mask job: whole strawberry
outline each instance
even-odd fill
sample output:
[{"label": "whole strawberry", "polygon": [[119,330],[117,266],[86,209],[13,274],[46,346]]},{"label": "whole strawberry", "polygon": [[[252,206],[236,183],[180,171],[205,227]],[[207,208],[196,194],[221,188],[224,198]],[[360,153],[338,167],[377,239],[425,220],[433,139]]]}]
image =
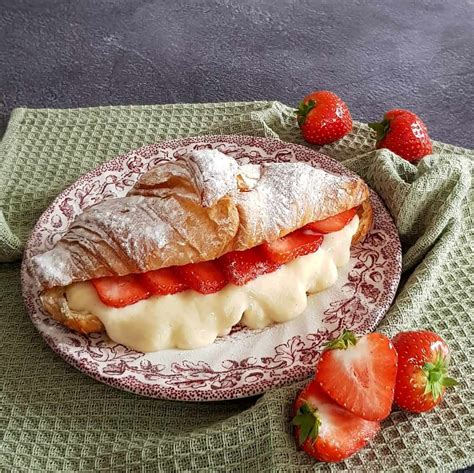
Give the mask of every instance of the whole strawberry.
[{"label": "whole strawberry", "polygon": [[352,127],[352,119],[348,107],[338,96],[331,92],[327,91],[318,91],[307,95],[299,105],[296,111],[298,123],[305,140],[310,143],[320,145],[331,143],[341,138],[351,131]]},{"label": "whole strawberry", "polygon": [[376,149],[387,148],[404,159],[414,162],[418,161],[427,155],[432,153],[432,144],[428,134],[427,128],[423,121],[415,114],[406,110],[399,109],[395,109],[386,113],[381,123],[369,123],[369,127],[377,132],[377,140]]},{"label": "whole strawberry", "polygon": [[445,341],[435,333],[428,331],[411,331],[398,333],[392,340],[394,346],[398,353],[398,369],[396,381],[394,402],[401,408],[416,413],[429,411],[439,403],[444,395],[446,388],[458,384],[454,379],[447,377],[447,371],[449,359],[449,349]]}]

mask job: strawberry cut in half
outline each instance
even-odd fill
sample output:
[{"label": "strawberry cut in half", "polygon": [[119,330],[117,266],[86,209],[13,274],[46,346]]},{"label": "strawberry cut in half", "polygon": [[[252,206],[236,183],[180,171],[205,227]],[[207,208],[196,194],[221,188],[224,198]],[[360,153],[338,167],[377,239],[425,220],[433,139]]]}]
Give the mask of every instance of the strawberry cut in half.
[{"label": "strawberry cut in half", "polygon": [[206,261],[204,262],[188,264],[183,266],[176,267],[178,274],[187,285],[192,289],[202,294],[209,294],[217,292],[223,288],[227,283],[226,277],[216,261]]},{"label": "strawberry cut in half", "polygon": [[270,243],[266,242],[261,245],[263,253],[265,254],[270,261],[279,264],[283,264],[293,260],[298,257],[317,251],[321,245],[324,237],[319,233],[315,232],[310,229],[303,228],[295,231]]},{"label": "strawberry cut in half", "polygon": [[147,272],[139,275],[141,281],[144,287],[148,289],[151,294],[156,295],[169,295],[184,291],[188,288],[184,282],[179,276],[174,268],[170,267]]},{"label": "strawberry cut in half", "polygon": [[379,333],[371,333],[358,339],[352,332],[345,330],[342,336],[328,344],[317,365],[315,378],[325,392],[337,403],[354,414],[368,420],[378,421],[387,417],[390,413],[394,397],[395,384],[397,373],[398,355],[393,345],[387,337]]},{"label": "strawberry cut in half", "polygon": [[343,229],[354,217],[357,212],[357,207],[353,208],[323,220],[310,223],[305,227],[317,232],[325,234],[338,231]]},{"label": "strawberry cut in half", "polygon": [[318,460],[328,462],[340,462],[365,446],[380,430],[379,422],[366,420],[359,417],[346,410],[333,401],[322,389],[314,379],[298,396],[294,405],[294,416],[292,420],[295,436],[299,446],[307,453]]},{"label": "strawberry cut in half", "polygon": [[108,306],[119,308],[127,306],[149,297],[149,292],[147,288],[143,286],[138,275],[134,274],[116,277],[106,277],[95,279],[91,281],[95,288],[101,301]]},{"label": "strawberry cut in half", "polygon": [[249,281],[263,274],[275,271],[280,265],[271,261],[263,252],[261,247],[259,246],[247,250],[230,252],[222,256],[219,261],[228,281],[236,285],[241,286],[245,284]]}]

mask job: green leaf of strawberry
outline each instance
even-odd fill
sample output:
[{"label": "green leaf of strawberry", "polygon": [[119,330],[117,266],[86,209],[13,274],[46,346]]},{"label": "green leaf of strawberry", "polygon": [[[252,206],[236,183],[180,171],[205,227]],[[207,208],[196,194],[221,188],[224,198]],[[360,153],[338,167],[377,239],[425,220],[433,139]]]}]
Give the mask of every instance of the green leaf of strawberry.
[{"label": "green leaf of strawberry", "polygon": [[356,335],[352,332],[344,328],[343,334],[339,337],[333,340],[328,342],[325,347],[326,350],[341,349],[347,349],[350,345],[355,346],[357,342]]},{"label": "green leaf of strawberry", "polygon": [[318,435],[319,429],[320,424],[321,426],[321,421],[317,413],[317,409],[312,409],[306,402],[300,406],[295,416],[291,421],[292,425],[299,427],[299,444],[301,445],[308,439],[315,441]]},{"label": "green leaf of strawberry", "polygon": [[372,122],[368,124],[369,128],[373,129],[377,134],[377,142],[381,141],[385,136],[389,130],[390,124],[389,120],[384,119],[380,122]]},{"label": "green leaf of strawberry", "polygon": [[379,422],[365,420],[353,414],[337,404],[322,390],[317,381],[313,379],[299,395],[295,401],[294,408],[295,415],[291,422],[294,427],[294,434],[300,448],[313,457],[321,461],[332,462],[338,462],[348,457],[365,446],[367,442],[375,436],[380,428]]},{"label": "green leaf of strawberry", "polygon": [[298,125],[299,124],[300,126],[305,123],[308,113],[315,107],[316,103],[314,100],[310,100],[306,103],[303,101],[299,102],[298,109],[293,112],[297,114]]}]

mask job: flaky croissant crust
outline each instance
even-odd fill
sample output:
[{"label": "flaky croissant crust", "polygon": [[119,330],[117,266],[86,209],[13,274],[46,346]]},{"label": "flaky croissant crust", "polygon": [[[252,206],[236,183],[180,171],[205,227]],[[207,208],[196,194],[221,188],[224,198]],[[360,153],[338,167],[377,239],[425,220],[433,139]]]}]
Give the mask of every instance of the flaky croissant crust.
[{"label": "flaky croissant crust", "polygon": [[75,282],[101,277],[143,272],[178,265],[215,259],[230,251],[247,249],[285,235],[313,221],[322,220],[359,205],[360,225],[353,241],[358,241],[369,231],[372,220],[368,186],[360,178],[335,175],[303,163],[267,163],[259,165],[240,165],[232,158],[216,150],[199,150],[173,161],[163,162],[142,176],[125,197],[105,200],[87,209],[77,217],[63,238],[49,251],[33,258],[36,276],[44,289],[65,286]]}]

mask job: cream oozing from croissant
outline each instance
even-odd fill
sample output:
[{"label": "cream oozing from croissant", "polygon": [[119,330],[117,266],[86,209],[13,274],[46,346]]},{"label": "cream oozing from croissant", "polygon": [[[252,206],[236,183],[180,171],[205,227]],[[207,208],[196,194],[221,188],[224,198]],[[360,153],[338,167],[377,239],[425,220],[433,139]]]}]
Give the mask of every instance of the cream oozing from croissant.
[{"label": "cream oozing from croissant", "polygon": [[230,284],[216,293],[205,295],[189,290],[177,294],[153,297],[122,308],[115,308],[104,305],[99,298],[92,284],[88,282],[71,284],[65,291],[70,308],[75,311],[95,314],[101,321],[111,339],[133,349],[145,352],[156,351],[169,348],[193,349],[212,344],[217,337],[228,334],[237,322],[252,329],[260,329],[272,324],[289,321],[303,313],[308,303],[308,295],[324,290],[334,284],[338,276],[337,268],[345,265],[349,262],[351,240],[357,229],[360,220],[356,217],[342,230],[326,235],[320,248],[314,253],[299,257],[271,273],[262,275],[242,286]]},{"label": "cream oozing from croissant", "polygon": [[[323,289],[334,282],[335,268],[347,262],[351,242],[359,241],[370,229],[372,214],[367,186],[360,178],[335,175],[302,163],[264,163],[260,165],[239,165],[234,159],[215,150],[206,150],[192,152],[173,161],[163,162],[142,176],[125,197],[104,200],[78,215],[67,232],[51,251],[33,257],[33,270],[43,290],[41,297],[45,308],[53,317],[72,329],[86,333],[106,329],[112,339],[139,350],[147,351],[170,347],[193,348],[210,343],[219,335],[226,333],[239,321],[254,329],[293,318],[304,310],[303,295]],[[271,273],[259,276],[240,288],[231,284],[215,294],[202,295],[189,290],[171,296],[155,296],[120,309],[109,308],[100,302],[89,280],[106,276],[120,276],[215,259],[229,252],[252,248],[266,241],[271,242],[311,222],[323,220],[355,207],[359,213],[344,229],[325,236],[322,245],[316,253],[300,257]],[[193,313],[193,324],[179,323],[182,312]],[[270,302],[278,295],[280,303],[276,305]]]}]

